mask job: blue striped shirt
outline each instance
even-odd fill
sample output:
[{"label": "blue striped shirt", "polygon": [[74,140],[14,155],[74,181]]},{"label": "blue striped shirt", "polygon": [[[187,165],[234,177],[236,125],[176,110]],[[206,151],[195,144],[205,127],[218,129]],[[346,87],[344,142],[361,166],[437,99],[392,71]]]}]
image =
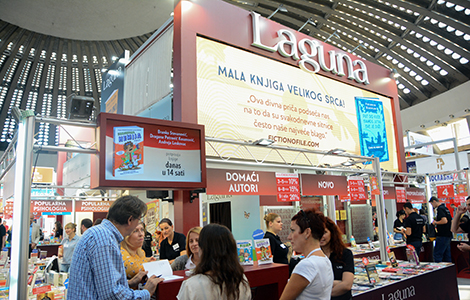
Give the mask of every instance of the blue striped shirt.
[{"label": "blue striped shirt", "polygon": [[87,234],[82,236],[77,245],[74,252],[71,265],[68,291],[67,296],[67,300],[98,299],[114,299],[118,300],[137,299],[147,300],[150,299],[150,293],[146,290],[133,290],[129,288],[124,267],[120,249],[120,244],[123,239],[123,237],[116,227],[108,220],[105,219],[100,225],[94,226],[87,230]]}]

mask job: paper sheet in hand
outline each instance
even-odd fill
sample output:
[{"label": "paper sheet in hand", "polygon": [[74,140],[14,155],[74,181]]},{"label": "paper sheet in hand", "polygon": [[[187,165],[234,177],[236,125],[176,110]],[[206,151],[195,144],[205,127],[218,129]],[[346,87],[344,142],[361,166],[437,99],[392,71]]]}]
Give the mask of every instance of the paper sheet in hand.
[{"label": "paper sheet in hand", "polygon": [[153,275],[158,276],[162,278],[166,281],[166,280],[170,280],[183,278],[182,276],[178,276],[174,275],[168,260],[164,259],[166,260],[152,261],[154,262],[143,263],[144,270],[148,272],[147,276],[150,277]]}]

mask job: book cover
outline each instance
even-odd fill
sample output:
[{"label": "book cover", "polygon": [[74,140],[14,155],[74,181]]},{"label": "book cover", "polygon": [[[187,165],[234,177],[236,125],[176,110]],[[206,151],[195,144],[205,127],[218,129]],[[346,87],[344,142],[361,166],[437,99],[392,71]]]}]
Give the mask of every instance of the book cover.
[{"label": "book cover", "polygon": [[254,240],[255,250],[256,255],[258,263],[259,264],[264,264],[273,263],[273,257],[270,245],[269,239],[260,239],[258,240]]},{"label": "book cover", "polygon": [[240,264],[245,265],[253,265],[253,245],[251,240],[237,240],[237,252],[238,250]]},{"label": "book cover", "polygon": [[366,269],[367,275],[371,284],[376,284],[379,280],[379,278],[377,270],[375,265],[367,265],[365,269]]},{"label": "book cover", "polygon": [[123,127],[114,127],[113,134],[114,153],[113,176],[120,176],[142,174],[143,172],[144,160],[143,156],[144,138],[144,129],[137,126],[125,126]]}]

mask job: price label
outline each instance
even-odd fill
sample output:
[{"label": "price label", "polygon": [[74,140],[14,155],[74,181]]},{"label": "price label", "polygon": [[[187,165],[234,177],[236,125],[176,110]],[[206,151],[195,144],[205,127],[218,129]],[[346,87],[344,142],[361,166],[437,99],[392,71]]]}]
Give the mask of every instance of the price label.
[{"label": "price label", "polygon": [[276,173],[277,194],[278,202],[283,202],[300,201],[300,192],[299,179],[298,174],[292,173]]},{"label": "price label", "polygon": [[362,261],[364,265],[368,265],[369,263],[369,261],[367,257],[363,257],[362,260]]}]

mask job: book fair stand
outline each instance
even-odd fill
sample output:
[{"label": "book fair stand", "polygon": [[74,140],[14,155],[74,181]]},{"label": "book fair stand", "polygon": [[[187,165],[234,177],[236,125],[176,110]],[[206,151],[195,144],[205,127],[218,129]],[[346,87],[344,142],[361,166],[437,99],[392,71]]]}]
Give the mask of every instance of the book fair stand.
[{"label": "book fair stand", "polygon": [[[269,212],[280,213],[285,224],[299,209],[316,208],[335,221],[344,233],[344,242],[351,245],[357,256],[354,299],[406,299],[414,296],[431,299],[458,299],[455,267],[451,264],[420,263],[403,245],[394,245],[387,232],[391,211],[399,208],[403,199],[425,202],[432,192],[409,180],[419,176],[402,172],[406,169],[397,87],[390,70],[316,39],[313,27],[310,35],[285,27],[254,12],[249,12],[221,1],[200,0],[196,2],[182,1],[175,8],[174,15],[138,50],[124,61],[123,86],[109,89],[109,96],[102,94],[101,111],[95,121],[83,122],[37,117],[30,111],[12,110],[19,125],[17,135],[0,162],[2,180],[14,169],[14,181],[8,181],[13,197],[13,236],[10,256],[9,299],[30,299],[33,292],[28,290],[30,275],[35,272],[34,262],[28,261],[28,220],[31,209],[31,175],[34,151],[58,152],[57,186],[72,190],[72,194],[55,196],[70,200],[75,221],[79,201],[99,199],[113,200],[123,192],[140,196],[142,191],[152,191],[158,200],[148,200],[147,224],[154,230],[161,215],[173,217],[178,232],[186,232],[192,227],[218,222],[228,226],[237,241],[255,241],[264,227],[262,217]],[[279,299],[289,276],[289,266],[272,263],[261,264],[262,256],[254,263],[243,266],[256,299]],[[79,127],[67,147],[34,145],[35,123]],[[174,299],[186,274],[174,272],[184,278],[162,282],[157,289],[157,299]],[[66,283],[61,276],[46,277],[42,282],[37,276],[30,280],[45,289]],[[439,292],[426,287],[432,282],[439,282]],[[377,217],[376,227],[372,225],[373,206]],[[124,89],[124,95],[117,96],[116,89]],[[80,154],[67,161],[69,153]],[[399,263],[390,258],[394,251]],[[279,234],[285,243],[285,231]],[[163,200],[167,211],[162,214]],[[373,240],[375,231],[379,241]],[[368,251],[377,251],[368,257]]]}]

